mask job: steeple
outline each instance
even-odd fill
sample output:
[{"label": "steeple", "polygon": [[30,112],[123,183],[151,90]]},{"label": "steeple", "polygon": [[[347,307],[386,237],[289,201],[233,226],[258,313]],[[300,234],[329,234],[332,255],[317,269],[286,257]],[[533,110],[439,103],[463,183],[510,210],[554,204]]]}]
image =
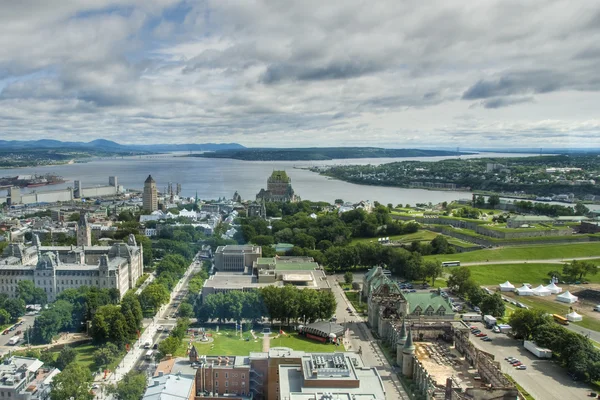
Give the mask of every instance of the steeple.
[{"label": "steeple", "polygon": [[86,212],[82,210],[77,226],[77,246],[91,246],[91,227],[88,221]]},{"label": "steeple", "polygon": [[400,336],[399,340],[403,345],[407,340],[407,335],[405,319],[403,319],[400,332]]},{"label": "steeple", "polygon": [[403,353],[408,354],[413,354],[415,350],[415,346],[413,342],[412,334],[412,330],[410,330],[409,329],[407,338],[403,348]]}]

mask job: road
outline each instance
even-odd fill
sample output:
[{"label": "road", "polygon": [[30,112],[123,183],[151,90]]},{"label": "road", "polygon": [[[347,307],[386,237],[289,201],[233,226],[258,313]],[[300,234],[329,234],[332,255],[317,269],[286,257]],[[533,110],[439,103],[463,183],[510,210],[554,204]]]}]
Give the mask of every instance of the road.
[{"label": "road", "polygon": [[[8,341],[14,336],[18,336],[22,339],[24,339],[24,332],[30,327],[32,327],[36,316],[24,316],[21,318],[24,322],[21,326],[17,327],[12,331],[9,331],[5,336],[4,334],[0,335],[0,353],[7,352],[5,351],[15,347],[8,345]],[[25,340],[20,340],[19,345],[27,344],[26,337]],[[19,334],[16,333],[19,331],[23,332]]]},{"label": "road", "polygon": [[[169,317],[176,312],[178,306],[187,294],[187,288],[191,276],[200,271],[202,267],[202,261],[195,259],[190,265],[183,276],[174,288],[170,295],[170,302],[162,307],[152,319],[143,320],[143,332],[141,336],[132,346],[130,350],[121,361],[115,370],[105,380],[103,374],[98,375],[95,380],[100,384],[113,384],[121,380],[124,375],[134,368],[138,368],[145,363],[147,365],[143,370],[148,370],[149,364],[144,359],[147,351],[144,347],[145,342],[156,343],[169,335],[163,332],[157,332],[157,327],[168,325],[175,326],[176,322],[176,318]],[[103,398],[104,388],[101,387],[98,394],[100,398]],[[112,398],[107,395],[106,399]]]},{"label": "road", "polygon": [[[346,298],[341,288],[336,282],[343,282],[343,275],[331,275],[327,277],[337,301],[337,307],[336,312],[337,322],[344,325],[349,331],[349,342],[345,343],[347,351],[357,351],[361,350],[361,356],[366,365],[375,367],[380,375],[383,382],[386,393],[386,398],[391,399],[409,399],[408,395],[404,390],[395,373],[394,368],[388,362],[370,331],[363,317],[357,316],[356,310]],[[351,310],[353,315],[348,312],[347,307]]]},{"label": "road", "polygon": [[525,260],[509,260],[499,261],[493,260],[489,261],[469,262],[461,262],[461,266],[474,266],[490,264],[522,264],[526,263],[535,264],[551,263],[562,264],[575,260],[596,260],[600,257],[596,256],[592,256],[590,257],[578,257],[563,259],[541,259],[533,260],[529,259]]},{"label": "road", "polygon": [[[554,400],[579,399],[589,398],[590,388],[584,384],[572,381],[568,376],[565,370],[558,365],[555,361],[539,359],[523,347],[520,342],[504,334],[494,334],[491,330],[484,328],[482,323],[475,323],[475,325],[494,340],[490,342],[484,342],[471,335],[471,340],[476,347],[494,355],[496,360],[500,363],[502,371],[510,375],[513,379],[536,399]],[[509,356],[516,357],[528,368],[525,370],[517,370],[504,359]]]}]

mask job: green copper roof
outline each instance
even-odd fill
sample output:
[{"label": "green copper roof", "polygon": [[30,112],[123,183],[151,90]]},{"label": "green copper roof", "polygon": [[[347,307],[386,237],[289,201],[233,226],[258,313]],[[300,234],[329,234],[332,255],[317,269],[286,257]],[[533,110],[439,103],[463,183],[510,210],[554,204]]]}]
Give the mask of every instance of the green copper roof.
[{"label": "green copper roof", "polygon": [[409,314],[413,314],[418,307],[421,314],[425,314],[429,308],[436,315],[442,306],[445,315],[453,315],[454,313],[451,306],[445,298],[436,293],[426,292],[427,293],[419,292],[414,293],[402,293],[409,305]]},{"label": "green copper roof", "polygon": [[276,170],[278,171],[273,171],[273,172],[270,178],[271,180],[276,181],[289,182],[289,177],[288,177],[286,172],[282,170]]}]

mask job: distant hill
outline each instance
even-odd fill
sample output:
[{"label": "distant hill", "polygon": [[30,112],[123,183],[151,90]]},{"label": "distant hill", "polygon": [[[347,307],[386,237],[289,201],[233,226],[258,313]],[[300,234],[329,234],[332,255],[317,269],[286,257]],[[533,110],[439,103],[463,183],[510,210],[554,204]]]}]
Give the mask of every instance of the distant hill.
[{"label": "distant hill", "polygon": [[216,158],[226,158],[250,161],[310,161],[340,159],[373,158],[394,158],[448,156],[472,154],[453,151],[412,149],[389,149],[370,147],[331,147],[327,148],[250,148],[221,150],[199,154],[190,154],[189,156],[195,157]]},{"label": "distant hill", "polygon": [[152,152],[191,151],[214,151],[230,149],[244,149],[245,147],[236,143],[229,143],[217,144],[213,143],[201,144],[155,144],[151,145],[125,144],[120,144],[113,141],[102,139],[98,139],[88,142],[72,142],[47,139],[41,139],[32,141],[4,140],[0,140],[0,149],[5,150],[29,150],[52,149],[75,149],[105,151],[116,152],[129,152],[133,151]]}]

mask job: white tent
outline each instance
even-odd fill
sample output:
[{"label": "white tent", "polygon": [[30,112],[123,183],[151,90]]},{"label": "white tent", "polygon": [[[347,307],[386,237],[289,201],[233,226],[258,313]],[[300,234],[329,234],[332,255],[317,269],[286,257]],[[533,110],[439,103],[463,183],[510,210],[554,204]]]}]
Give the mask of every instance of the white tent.
[{"label": "white tent", "polygon": [[515,291],[518,295],[525,296],[530,296],[534,294],[533,290],[528,287],[524,285],[524,286],[521,287],[516,289]]},{"label": "white tent", "polygon": [[549,291],[553,294],[556,294],[562,292],[562,288],[557,286],[553,281],[552,283],[546,286],[546,289],[551,290]]},{"label": "white tent", "polygon": [[499,284],[500,290],[501,291],[510,291],[510,292],[514,291],[515,287],[516,286],[512,285],[509,281],[507,281],[504,283]]},{"label": "white tent", "polygon": [[580,321],[582,320],[582,316],[577,313],[574,311],[573,311],[565,316],[570,321]]},{"label": "white tent", "polygon": [[533,294],[537,296],[549,296],[551,293],[551,291],[543,286],[541,285],[540,285],[534,289],[533,290]]},{"label": "white tent", "polygon": [[563,293],[559,295],[557,295],[556,300],[566,303],[573,303],[577,301],[579,297],[572,295],[568,290]]}]

